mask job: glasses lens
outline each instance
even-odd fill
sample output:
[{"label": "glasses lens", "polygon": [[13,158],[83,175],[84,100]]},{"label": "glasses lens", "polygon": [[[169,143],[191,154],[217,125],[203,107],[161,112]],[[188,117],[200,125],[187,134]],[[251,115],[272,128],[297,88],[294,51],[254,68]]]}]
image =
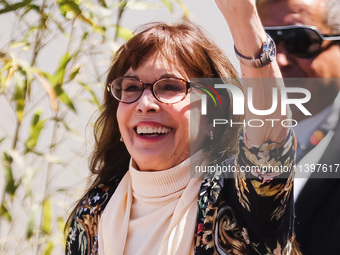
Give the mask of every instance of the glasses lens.
[{"label": "glasses lens", "polygon": [[287,32],[289,33],[288,40],[284,42],[286,47],[287,51],[300,57],[305,58],[311,57],[315,55],[319,50],[321,46],[322,42],[322,40],[318,34],[317,32],[312,29],[308,28],[296,28],[291,31]]},{"label": "glasses lens", "polygon": [[153,90],[155,95],[161,102],[166,103],[176,103],[180,101],[186,96],[187,92],[186,82],[183,80],[178,79],[174,78],[165,78],[167,79],[162,79],[158,81],[154,84]]},{"label": "glasses lens", "polygon": [[123,77],[117,79],[112,82],[111,87],[111,91],[114,97],[120,101],[126,103],[130,103],[136,101],[141,95],[143,90],[143,86],[141,82],[139,80],[132,78]]},{"label": "glasses lens", "polygon": [[310,28],[300,27],[295,28],[279,29],[269,29],[265,31],[272,37],[276,44],[278,44],[282,42],[287,52],[301,58],[310,58],[316,55],[319,51],[322,43],[322,39],[316,31]]}]

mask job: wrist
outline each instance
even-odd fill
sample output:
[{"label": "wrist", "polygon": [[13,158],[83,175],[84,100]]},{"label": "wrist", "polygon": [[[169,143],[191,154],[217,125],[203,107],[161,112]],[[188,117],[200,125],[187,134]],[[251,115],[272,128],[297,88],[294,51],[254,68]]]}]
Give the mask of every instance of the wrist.
[{"label": "wrist", "polygon": [[275,60],[276,58],[276,47],[274,42],[271,37],[267,34],[265,43],[264,41],[261,48],[261,52],[258,56],[254,57],[248,57],[243,55],[238,51],[236,46],[234,46],[234,48],[236,56],[240,62],[243,65],[255,68],[260,68],[265,66],[269,64]]},{"label": "wrist", "polygon": [[263,45],[266,41],[267,37],[265,32],[259,19],[257,16],[253,16],[245,22],[241,22],[237,25],[231,25],[230,30],[233,37],[234,43],[237,49],[241,54],[250,58],[257,58],[261,54]]}]

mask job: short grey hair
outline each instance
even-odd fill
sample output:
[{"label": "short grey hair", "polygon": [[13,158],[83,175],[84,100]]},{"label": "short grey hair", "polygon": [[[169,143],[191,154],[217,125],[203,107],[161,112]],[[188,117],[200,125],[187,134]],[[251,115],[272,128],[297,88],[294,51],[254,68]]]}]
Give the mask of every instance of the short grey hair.
[{"label": "short grey hair", "polygon": [[324,17],[326,22],[330,29],[332,34],[339,34],[340,36],[340,0],[326,0],[326,3]]}]

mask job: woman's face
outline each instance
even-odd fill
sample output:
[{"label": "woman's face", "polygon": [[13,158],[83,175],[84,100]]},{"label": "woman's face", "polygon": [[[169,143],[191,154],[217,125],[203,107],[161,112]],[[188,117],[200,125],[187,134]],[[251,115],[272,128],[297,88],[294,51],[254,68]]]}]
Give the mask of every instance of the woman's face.
[{"label": "woman's face", "polygon": [[[130,154],[137,164],[140,170],[162,170],[170,168],[179,164],[190,156],[190,110],[191,112],[191,118],[198,122],[198,127],[191,131],[191,146],[192,152],[197,151],[208,134],[206,126],[201,123],[203,121],[200,117],[200,101],[190,103],[190,94],[182,101],[172,105],[167,105],[160,102],[154,97],[150,89],[146,89],[138,101],[130,104],[120,103],[117,110],[117,117],[120,131],[124,142]],[[137,70],[129,69],[124,76],[132,76],[141,80],[145,83],[152,83],[161,78],[168,77],[175,77],[189,80],[189,76],[179,71],[180,66],[172,66],[162,57],[158,54],[155,54],[142,63]]]}]

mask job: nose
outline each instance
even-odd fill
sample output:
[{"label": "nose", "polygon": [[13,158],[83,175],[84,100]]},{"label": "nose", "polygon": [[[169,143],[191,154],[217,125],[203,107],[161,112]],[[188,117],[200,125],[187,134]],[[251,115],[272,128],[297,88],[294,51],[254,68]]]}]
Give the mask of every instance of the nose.
[{"label": "nose", "polygon": [[290,65],[292,60],[291,58],[282,45],[278,44],[280,45],[277,45],[277,54],[276,59],[278,64],[280,68],[282,68],[286,67]]},{"label": "nose", "polygon": [[159,102],[154,96],[151,90],[149,89],[145,89],[143,92],[143,93],[137,102],[136,109],[139,112],[143,113],[152,112],[156,112],[160,110]]},{"label": "nose", "polygon": [[282,53],[277,53],[276,59],[277,57],[277,62],[280,68],[285,67],[289,65],[289,61],[287,57],[288,56]]}]

